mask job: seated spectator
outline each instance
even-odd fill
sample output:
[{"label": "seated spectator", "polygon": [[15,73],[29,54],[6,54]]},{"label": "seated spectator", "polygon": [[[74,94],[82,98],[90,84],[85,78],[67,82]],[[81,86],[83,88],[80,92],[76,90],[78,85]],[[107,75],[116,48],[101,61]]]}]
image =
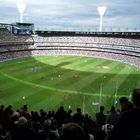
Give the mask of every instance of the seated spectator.
[{"label": "seated spectator", "polygon": [[15,126],[16,124],[15,129],[12,134],[12,140],[37,140],[37,134],[33,131],[32,131],[28,125],[28,123],[27,119],[23,116],[21,117],[16,121],[15,122]]},{"label": "seated spectator", "polygon": [[38,134],[38,140],[57,140],[59,137],[58,133],[55,131],[51,130],[52,121],[49,119],[47,120],[45,120],[44,125],[44,126],[43,130],[40,130]]},{"label": "seated spectator", "polygon": [[85,132],[81,126],[75,123],[70,123],[63,125],[62,129],[60,133],[60,140],[86,140],[86,136]]},{"label": "seated spectator", "polygon": [[104,131],[106,135],[106,136],[104,140],[108,140],[108,138],[110,134],[110,133],[112,130],[114,126],[112,124],[112,120],[111,122],[108,118],[106,124],[105,123],[102,127],[102,131]]}]

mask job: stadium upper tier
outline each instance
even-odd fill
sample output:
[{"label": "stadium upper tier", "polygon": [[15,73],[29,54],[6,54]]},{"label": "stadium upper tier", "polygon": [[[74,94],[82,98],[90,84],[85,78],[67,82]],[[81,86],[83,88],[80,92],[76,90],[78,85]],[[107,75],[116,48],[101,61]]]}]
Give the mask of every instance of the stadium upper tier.
[{"label": "stadium upper tier", "polygon": [[[15,45],[0,46],[0,61],[4,60],[11,59],[19,57],[31,56],[46,55],[79,55],[101,57],[103,58],[116,60],[131,64],[140,67],[140,40],[137,36],[137,38],[132,38],[129,36],[128,38],[119,36],[121,37],[111,37],[100,36],[100,37],[93,35],[95,36],[73,36],[67,36],[69,35],[63,36],[65,35],[59,36],[43,36],[37,35],[33,37],[34,41],[34,44],[30,45],[26,45],[26,42],[21,45],[15,43]],[[20,36],[16,36],[20,41]],[[11,33],[6,33],[9,34]],[[0,42],[1,44],[1,39]]]},{"label": "stadium upper tier", "polygon": [[0,28],[0,46],[5,45],[17,45],[17,44],[21,45],[26,44],[31,44],[29,45],[33,44],[33,40],[31,36],[17,36],[9,32],[8,29],[4,28]]},{"label": "stadium upper tier", "polygon": [[85,37],[81,36],[77,37],[78,36],[74,37],[63,36],[61,37],[35,37],[34,39],[35,45],[40,49],[44,49],[46,46],[46,49],[51,49],[72,50],[89,50],[107,52],[117,53],[121,54],[120,53],[137,56],[140,56],[139,54],[140,52],[140,40],[138,39],[132,39],[120,38],[102,37]]}]

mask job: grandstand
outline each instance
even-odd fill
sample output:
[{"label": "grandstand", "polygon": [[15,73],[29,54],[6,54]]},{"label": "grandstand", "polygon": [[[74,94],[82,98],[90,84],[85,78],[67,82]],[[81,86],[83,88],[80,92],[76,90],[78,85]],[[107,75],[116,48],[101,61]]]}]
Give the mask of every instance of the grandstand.
[{"label": "grandstand", "polygon": [[[1,49],[0,51],[1,55],[1,59],[0,60],[4,60],[5,58],[9,59],[23,56],[52,55],[78,55],[91,56],[98,57],[115,60],[121,61],[125,63],[126,63],[140,67],[139,56],[140,58],[140,34],[138,33],[102,33],[78,32],[63,32],[54,32],[37,31],[35,36],[31,37],[32,36],[16,36],[11,33],[6,29],[1,27],[0,32],[0,45]],[[13,51],[12,55],[13,56],[9,55]],[[14,56],[14,52],[16,52],[15,54]]]},{"label": "grandstand", "polygon": [[0,46],[4,46],[15,45],[29,45],[33,44],[33,39],[31,37],[27,36],[17,36],[9,32],[8,29],[4,28],[0,28]]}]

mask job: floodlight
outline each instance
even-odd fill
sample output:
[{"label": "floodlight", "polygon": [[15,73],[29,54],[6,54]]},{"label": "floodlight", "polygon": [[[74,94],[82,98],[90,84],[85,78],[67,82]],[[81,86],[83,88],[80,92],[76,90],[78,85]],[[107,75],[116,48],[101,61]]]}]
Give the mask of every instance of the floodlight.
[{"label": "floodlight", "polygon": [[106,7],[104,6],[100,6],[98,7],[97,8],[98,12],[100,16],[100,32],[102,32],[102,18],[105,13],[106,9]]},{"label": "floodlight", "polygon": [[23,14],[25,10],[26,6],[23,2],[23,1],[19,3],[18,2],[17,6],[20,16],[20,21],[22,24],[23,20]]}]

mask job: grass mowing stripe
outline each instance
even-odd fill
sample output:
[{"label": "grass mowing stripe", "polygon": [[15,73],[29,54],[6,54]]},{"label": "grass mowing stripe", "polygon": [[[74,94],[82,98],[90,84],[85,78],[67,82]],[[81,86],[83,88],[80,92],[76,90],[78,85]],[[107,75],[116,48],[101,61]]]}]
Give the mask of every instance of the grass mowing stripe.
[{"label": "grass mowing stripe", "polygon": [[[20,71],[18,74],[16,70],[13,74],[15,73],[15,76],[25,75],[24,78],[28,78],[29,81],[29,79],[33,80],[32,79],[37,80],[39,79],[35,77],[38,76],[39,76],[40,79],[40,77],[39,73],[38,75],[33,72],[30,72],[30,76],[28,76],[29,72],[28,73],[29,70],[28,69],[34,68],[31,63],[30,67],[27,67],[28,66],[30,66],[26,64],[26,66],[26,67],[25,67],[20,66]],[[48,76],[51,72],[52,74],[52,68],[54,70],[55,68],[55,72],[57,68],[53,66],[42,64],[40,64],[42,65],[38,64],[34,67],[39,68],[41,67],[41,71],[40,69],[38,72],[43,74],[43,72],[45,72],[44,75],[41,76],[41,77],[46,76]],[[49,69],[50,71],[49,73],[48,71]],[[60,71],[62,71],[61,68]],[[39,67],[37,66],[39,65]],[[47,73],[46,72],[47,69]]]},{"label": "grass mowing stripe", "polygon": [[[49,66],[47,70],[42,71],[40,72],[45,72],[45,74],[43,75],[47,76],[51,75],[51,77],[56,75],[59,74],[57,75],[61,74],[61,76],[64,71],[65,73],[65,69],[61,68],[61,66],[56,65],[58,66],[51,66],[53,65]],[[65,59],[65,61],[70,61],[68,59],[71,59],[69,58],[67,59]],[[75,62],[76,57],[74,60]],[[65,65],[67,65],[66,63]],[[36,80],[38,80],[37,78]],[[72,60],[73,60],[73,59],[72,58]],[[46,73],[46,71],[47,71],[47,72]]]},{"label": "grass mowing stripe", "polygon": [[[106,92],[104,94],[104,89],[105,85],[104,87],[105,83],[106,83],[111,80],[112,77],[116,75],[115,74],[111,75],[113,74],[110,75],[111,71],[115,70],[116,68],[117,66],[118,68],[118,63],[113,63],[109,64],[110,67],[111,65],[113,69],[109,70],[107,74],[105,75],[103,75],[103,73],[100,73],[100,77],[98,72],[97,75],[96,73],[97,79],[92,82],[90,83],[92,84],[88,84],[84,89],[81,89],[87,91],[92,91],[93,94],[97,94],[98,92],[98,97],[100,92],[101,86],[101,82],[102,84],[102,89],[103,87],[102,92],[102,97],[111,96],[112,92],[114,89],[112,90],[110,86],[107,86]],[[106,77],[104,80],[104,76],[106,76]],[[102,74],[102,78],[101,79],[101,74]],[[119,65],[121,65],[120,63]],[[94,85],[94,89],[93,87]]]},{"label": "grass mowing stripe", "polygon": [[[60,83],[65,83],[65,86],[68,81],[69,85],[73,85],[73,82],[76,82],[74,81],[78,79],[78,81],[82,79],[77,78],[79,77],[75,78],[77,77],[72,77],[72,74],[71,76],[69,72],[68,75],[70,75],[65,77],[67,78],[63,78],[60,82],[56,82],[59,83],[54,86],[58,86],[62,84]],[[99,64],[99,62],[95,61],[97,62],[92,62],[92,60],[89,60],[91,61],[87,61],[89,62],[85,64],[84,67],[88,67],[86,66],[92,64],[90,63],[94,64],[94,66]],[[77,71],[78,76],[79,75],[84,75],[82,76],[86,75],[87,78],[87,75],[92,74],[88,72],[79,71],[81,72]],[[80,64],[75,66],[74,64],[74,67],[80,67],[84,64],[83,63],[82,64],[80,60]],[[76,86],[69,86],[70,89],[73,89],[73,87],[74,87]],[[104,64],[106,62],[101,61],[100,64]],[[78,85],[77,83],[76,85]],[[70,81],[72,82],[69,82]],[[75,88],[74,89],[75,90]]]},{"label": "grass mowing stripe", "polygon": [[22,64],[29,62],[31,63],[34,62],[34,58],[32,57],[25,57],[27,58],[22,59],[24,58],[17,58],[13,60],[9,60],[4,62],[0,62],[2,66],[3,65],[6,66],[4,65],[9,66],[17,66],[15,65],[20,64],[24,63]]},{"label": "grass mowing stripe", "polygon": [[[76,79],[74,78],[75,76],[75,75],[79,74],[79,71],[76,71],[72,69],[73,70],[66,69],[65,68],[63,72],[61,72],[61,78],[57,78],[59,79],[53,81],[51,84],[51,85],[56,86],[62,85],[60,84],[64,82],[65,82],[65,85],[68,80],[68,82],[71,81],[73,79]],[[80,62],[82,61],[78,59],[76,62],[72,63],[72,67],[80,67],[84,64]]]},{"label": "grass mowing stripe", "polygon": [[[10,63],[12,62],[11,60],[9,64],[9,61],[5,61],[7,62],[7,65],[4,63],[6,70],[7,68],[7,67],[11,66],[13,69],[13,67],[17,68],[18,63],[20,66],[18,69],[18,70],[22,70],[24,68],[33,67],[33,64],[38,65],[39,61],[35,61],[37,60],[33,58],[35,57],[28,57],[27,56],[26,61],[23,61],[27,63],[23,65],[22,62],[22,58],[21,58],[14,60],[14,63]],[[60,57],[60,58],[58,58],[57,57],[57,62],[59,62],[59,59],[60,59],[61,62],[61,59],[64,59]],[[45,63],[39,63],[43,65]],[[51,60],[50,60],[51,62],[53,61]],[[54,59],[56,60],[55,57]],[[46,58],[45,56],[44,58]]]},{"label": "grass mowing stripe", "polygon": [[36,109],[39,105],[39,107],[43,106],[44,103],[46,106],[46,108],[52,108],[52,110],[54,106],[55,107],[61,103],[63,98],[59,98],[64,96],[62,95],[64,94],[58,94],[55,92],[51,93],[47,92],[47,93],[43,90],[40,92],[39,92],[36,94],[29,97],[28,98],[27,100],[33,100],[32,104],[34,109]]},{"label": "grass mowing stripe", "polygon": [[[81,66],[79,67],[80,66],[75,67],[74,65],[74,68],[72,63],[70,66],[70,68],[68,67],[70,69],[72,69],[80,71],[86,71],[84,69],[86,68],[85,65],[86,63],[86,66],[91,64],[91,62],[93,66],[97,66],[99,62],[98,61],[98,59],[93,60],[95,59],[92,58],[88,59],[89,58],[84,57],[84,60],[81,60]],[[101,62],[100,60],[100,63],[106,62],[104,61],[106,60],[102,60]],[[87,72],[89,70],[86,69]],[[86,60],[85,61],[85,59],[86,59]]]},{"label": "grass mowing stripe", "polygon": [[[106,91],[110,92],[110,96],[111,100],[112,100],[112,104],[114,104],[114,101],[119,98],[119,97],[126,96],[128,97],[129,95],[129,93],[125,94],[122,92],[122,88],[119,92],[120,86],[122,86],[124,81],[130,76],[131,72],[132,71],[128,71],[127,74],[120,74],[122,73],[127,70],[126,69],[125,67],[121,69],[120,68],[120,72],[119,70],[117,74],[116,72],[116,75],[111,79],[109,80],[111,81],[106,82],[104,85],[103,92]],[[106,88],[110,86],[110,87],[112,88],[108,89]],[[111,94],[110,90],[111,91],[113,92]],[[127,84],[127,88],[128,90],[128,86]],[[126,89],[125,92],[127,91]],[[107,102],[106,105],[108,104]],[[115,98],[116,95],[116,99]]]},{"label": "grass mowing stripe", "polygon": [[[23,77],[30,80],[27,81],[33,81],[31,82],[39,83],[41,79],[41,83],[45,82],[45,85],[48,80],[49,80],[49,84],[48,82],[47,84],[51,85],[51,81],[50,81],[53,76],[54,78],[59,75],[61,75],[67,71],[67,70],[57,67],[52,67],[51,69],[51,66],[48,66],[47,69],[42,70],[44,71],[40,70],[37,74],[31,73],[30,76],[25,76]],[[74,65],[78,65],[77,64],[78,61],[76,61],[72,60],[75,62]],[[53,80],[52,82],[54,83],[56,81]],[[43,77],[43,79],[40,78]],[[41,74],[38,74],[39,73]]]},{"label": "grass mowing stripe", "polygon": [[46,89],[54,91],[58,91],[62,92],[67,93],[67,92],[73,94],[77,94],[77,92],[68,90],[61,90],[54,88],[49,87],[37,84],[26,81],[21,80],[11,76],[5,73],[1,72],[0,72],[2,75],[13,80],[20,82],[24,84],[37,87]]},{"label": "grass mowing stripe", "polygon": [[[49,62],[45,56],[42,62],[42,60],[40,61],[41,60],[37,60],[42,63],[48,64],[55,65],[55,66],[59,64],[60,62],[63,63],[63,61],[67,61],[66,60],[69,61],[70,59],[70,58],[67,58],[67,57],[64,59],[64,57],[60,56],[54,58],[53,56],[52,59],[49,59]],[[72,58],[71,58],[71,60],[74,59],[78,59],[74,57]]]},{"label": "grass mowing stripe", "polygon": [[[93,99],[91,96],[91,98],[87,98],[87,102],[90,102],[92,98],[93,101],[94,100],[96,100],[97,103],[99,103],[99,95],[101,88],[101,82],[102,84],[102,97],[110,96],[112,94],[108,92],[105,92],[104,94],[104,87],[107,87],[107,90],[105,91],[109,91],[111,92],[113,91],[109,89],[109,86],[105,86],[105,82],[106,83],[111,80],[109,79],[113,77],[111,76],[115,76],[115,74],[111,74],[110,76],[110,73],[115,69],[116,69],[117,66],[118,68],[118,64],[117,64],[113,62],[114,63],[110,63],[108,66],[113,68],[109,70],[108,70],[107,74],[108,73],[107,75],[106,73],[107,77],[106,79],[100,77],[103,77],[104,77],[104,73],[100,73],[100,75],[99,77],[99,73],[97,73],[98,75],[97,74],[97,79],[93,80],[93,83],[89,84],[86,84],[86,86],[85,90],[89,90],[87,89],[93,90],[93,94],[98,93],[98,97],[97,99],[95,98]],[[93,89],[89,89],[92,87],[94,86],[92,85],[95,85]],[[106,101],[106,99],[104,99],[104,104]],[[111,106],[109,103],[109,107]],[[120,63],[119,65],[121,65]]]},{"label": "grass mowing stripe", "polygon": [[[88,85],[95,82],[96,79],[100,79],[101,76],[102,78],[104,74],[101,73],[100,76],[96,76],[96,72],[91,72],[93,73],[89,72],[91,73],[86,73],[85,76],[84,76],[81,78],[71,86],[77,86],[78,84],[78,90],[83,91],[82,89],[85,89],[83,88],[88,86],[86,85]],[[98,65],[102,65],[106,64],[104,65],[110,65],[108,64],[112,62],[110,62],[107,64],[107,62],[102,62],[102,64],[99,60],[96,65],[96,66]],[[88,66],[85,67],[88,69]],[[92,88],[94,88],[93,85]]]},{"label": "grass mowing stripe", "polygon": [[[121,73],[125,71],[126,71],[124,66],[121,70],[120,68],[120,72],[119,70],[118,73],[115,74],[114,77],[113,77],[107,82],[105,84],[104,90],[107,91],[106,87],[108,87],[112,85],[113,83],[114,87],[113,85],[114,89],[114,93],[117,85],[118,87],[119,88],[123,82],[127,77],[127,75],[128,77],[131,72],[130,70],[127,74],[123,75]],[[118,83],[117,84],[117,82],[118,82]],[[113,94],[113,93],[112,92],[112,94]]]},{"label": "grass mowing stripe", "polygon": [[[83,70],[81,71],[89,71],[92,72],[93,71],[93,67],[94,68],[99,67],[97,66],[101,67],[99,66],[103,67],[104,65],[108,65],[108,64],[113,62],[109,61],[105,61],[107,60],[102,61],[98,61],[98,60],[94,63],[93,64],[91,60],[91,63],[87,62],[89,64],[87,65],[81,69]],[[94,70],[95,71],[97,70],[94,69]],[[98,70],[99,72],[99,69]],[[91,70],[92,71],[90,71],[90,70]]]},{"label": "grass mowing stripe", "polygon": [[55,60],[60,61],[64,58],[56,56],[46,56],[48,57],[44,56],[39,56],[41,57],[33,57],[35,61],[42,63],[48,63],[55,62],[57,61]]},{"label": "grass mowing stripe", "polygon": [[[111,84],[109,85],[112,85],[112,83],[111,79],[116,76],[116,74],[121,70],[117,70],[118,71],[114,74],[111,73],[114,71],[116,71],[117,68],[117,67],[122,65],[123,64],[114,63],[114,66],[113,65],[113,62],[110,66],[113,66],[108,72],[106,73],[101,73],[103,74],[102,76],[100,72],[99,74],[98,72],[96,80],[94,80],[95,85],[100,84],[98,83],[102,84],[101,83],[106,87],[109,88],[107,87],[111,87],[106,84],[111,81]],[[113,92],[109,89],[106,89],[106,91],[111,92]],[[95,89],[94,93],[95,91],[95,93],[100,91]],[[98,86],[99,88],[97,89],[100,89],[100,85]]]},{"label": "grass mowing stripe", "polygon": [[[75,95],[73,94],[79,94],[79,92],[70,90],[66,90],[54,88],[50,87],[37,84],[36,84],[29,82],[18,79],[9,75],[2,72],[0,72],[2,75],[13,80],[15,80],[24,84],[37,87],[40,88],[47,89],[51,91],[54,91],[62,93],[67,93]],[[80,94],[92,96],[98,96],[100,95],[96,94],[93,95],[87,92],[81,93],[80,91]],[[105,94],[104,96],[106,96]]]},{"label": "grass mowing stripe", "polygon": [[119,86],[119,91],[122,95],[123,94],[129,95],[130,94],[130,90],[131,91],[138,86],[138,82],[140,79],[140,75],[138,74],[134,74],[134,73],[133,69],[132,71],[129,71],[129,75],[127,71],[127,74],[127,76],[126,74],[123,80],[121,79],[122,80],[121,83],[120,88]]}]

